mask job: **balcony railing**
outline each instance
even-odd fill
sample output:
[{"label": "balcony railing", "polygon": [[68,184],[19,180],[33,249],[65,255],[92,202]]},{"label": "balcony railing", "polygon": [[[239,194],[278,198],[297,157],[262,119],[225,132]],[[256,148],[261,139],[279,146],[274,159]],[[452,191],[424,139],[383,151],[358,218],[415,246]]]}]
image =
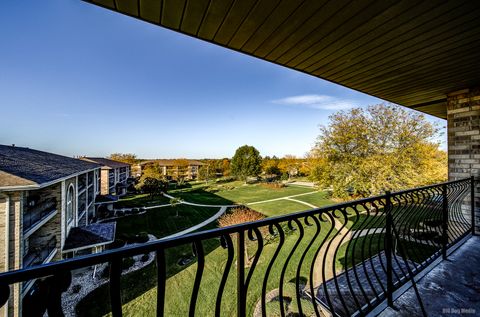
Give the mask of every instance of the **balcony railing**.
[{"label": "balcony railing", "polygon": [[24,233],[28,231],[38,223],[56,211],[57,202],[55,198],[51,198],[39,203],[35,207],[26,208],[26,209],[23,215],[23,229]]},{"label": "balcony railing", "polygon": [[[269,309],[274,309],[283,316],[293,313],[301,316],[306,312],[320,316],[326,314],[335,316],[364,315],[385,302],[392,303],[393,293],[441,256],[446,257],[449,249],[472,232],[473,218],[473,198],[474,182],[472,178],[403,191],[282,216],[166,239],[48,264],[38,267],[8,272],[0,274],[0,304],[4,304],[8,297],[10,285],[36,278],[52,276],[51,302],[58,305],[50,305],[53,314],[62,310],[60,296],[66,288],[54,287],[58,281],[70,281],[72,270],[104,263],[110,263],[109,282],[110,305],[113,316],[122,316],[122,261],[127,258],[151,252],[156,252],[156,279],[157,283],[156,302],[157,316],[164,316],[166,307],[183,289],[191,295],[173,301],[178,315],[194,315],[199,306],[208,306],[214,316],[234,313],[238,316],[252,315],[253,308],[263,316],[271,315]],[[190,247],[193,253],[190,269],[194,269],[194,279],[183,279],[184,284],[168,287],[167,279],[171,273],[171,250],[178,247]],[[214,255],[223,257],[220,274],[211,271],[212,245],[224,247],[216,250]],[[234,305],[225,305],[226,297]],[[205,285],[207,278],[216,282]],[[236,285],[234,293],[231,294],[234,280]],[[180,307],[179,303],[186,303],[185,307]],[[202,300],[198,301],[200,291]]]},{"label": "balcony railing", "polygon": [[43,246],[35,247],[26,254],[23,258],[23,267],[25,268],[42,264],[56,248],[56,237],[52,237],[47,244]]}]

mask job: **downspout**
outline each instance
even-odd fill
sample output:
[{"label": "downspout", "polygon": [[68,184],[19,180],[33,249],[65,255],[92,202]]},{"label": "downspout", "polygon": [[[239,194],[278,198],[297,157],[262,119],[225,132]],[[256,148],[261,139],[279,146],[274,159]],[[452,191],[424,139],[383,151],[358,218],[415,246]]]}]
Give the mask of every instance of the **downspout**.
[{"label": "downspout", "polygon": [[[10,259],[9,254],[9,232],[10,228],[9,224],[10,216],[9,218],[10,210],[10,206],[11,202],[10,201],[11,199],[9,194],[6,194],[6,201],[5,206],[6,204],[5,211],[6,216],[5,223],[5,272],[9,271],[9,263]],[[4,305],[5,311],[5,317],[9,317],[8,308],[8,302]]]}]

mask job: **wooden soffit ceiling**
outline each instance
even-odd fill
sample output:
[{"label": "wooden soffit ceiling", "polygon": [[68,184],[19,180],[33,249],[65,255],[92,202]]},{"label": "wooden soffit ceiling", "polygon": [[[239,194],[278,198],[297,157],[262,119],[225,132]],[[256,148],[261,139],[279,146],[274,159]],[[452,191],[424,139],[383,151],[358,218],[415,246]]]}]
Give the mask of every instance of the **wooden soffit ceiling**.
[{"label": "wooden soffit ceiling", "polygon": [[446,95],[451,92],[480,85],[480,0],[453,0],[447,1],[431,0],[421,1],[407,0],[403,1],[383,0],[376,1],[330,0],[171,0],[85,0],[91,3],[173,30],[333,82],[403,106],[409,107],[442,118],[446,118]]}]

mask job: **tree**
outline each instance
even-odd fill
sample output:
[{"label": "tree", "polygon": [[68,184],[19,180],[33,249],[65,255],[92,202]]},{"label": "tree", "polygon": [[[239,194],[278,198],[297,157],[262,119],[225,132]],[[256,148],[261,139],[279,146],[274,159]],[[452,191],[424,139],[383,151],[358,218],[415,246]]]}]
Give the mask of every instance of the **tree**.
[{"label": "tree", "polygon": [[181,204],[181,199],[176,197],[170,199],[170,203],[171,207],[175,209],[176,213],[176,217],[178,218],[179,217],[178,210],[178,205]]},{"label": "tree", "polygon": [[109,159],[117,161],[122,162],[129,164],[136,164],[138,161],[137,157],[135,154],[127,153],[126,154],[120,153],[113,153],[107,158]]},{"label": "tree", "polygon": [[161,194],[161,193],[164,189],[165,185],[164,184],[161,180],[155,178],[149,177],[147,177],[144,181],[141,188],[144,193],[148,193],[152,199],[154,197],[153,196]]},{"label": "tree", "polygon": [[230,176],[231,170],[230,164],[230,160],[228,158],[224,158],[223,160],[222,158],[221,168],[223,176]]},{"label": "tree", "polygon": [[186,159],[180,158],[182,159],[175,159],[173,162],[173,168],[171,171],[171,175],[178,183],[178,185],[183,185],[184,181],[185,183],[185,178],[187,177],[189,165],[189,161]]},{"label": "tree", "polygon": [[281,172],[279,168],[279,159],[275,158],[265,157],[262,162],[262,169],[265,174],[270,175],[277,175],[277,176],[281,174]]},{"label": "tree", "polygon": [[283,173],[287,173],[289,178],[293,176],[295,176],[299,173],[299,169],[301,164],[300,159],[299,159],[293,155],[284,155],[286,156],[281,159],[280,160],[278,166],[281,172]]},{"label": "tree", "polygon": [[137,189],[143,190],[143,186],[146,179],[151,178],[153,178],[163,182],[165,181],[163,173],[158,164],[152,163],[147,165],[146,165],[138,182],[136,186]]},{"label": "tree", "polygon": [[[262,214],[247,207],[238,207],[233,209],[230,213],[222,215],[218,220],[219,226],[222,227],[226,227],[235,225],[247,222],[251,222],[263,219],[266,217]],[[245,263],[248,267],[250,260],[248,254],[247,239],[246,237],[244,241],[245,247],[245,259],[246,259]]]},{"label": "tree", "polygon": [[216,169],[215,162],[213,161],[207,161],[204,165],[199,168],[198,175],[198,179],[201,180],[206,180],[206,181],[217,178],[216,177]]},{"label": "tree", "polygon": [[246,181],[248,177],[255,177],[259,175],[261,171],[261,167],[262,159],[259,152],[256,148],[252,146],[244,145],[236,150],[235,154],[231,161],[231,171],[234,176],[245,181]]},{"label": "tree", "polygon": [[447,172],[447,162],[445,152],[441,151],[435,137],[439,135],[440,130],[437,126],[427,121],[424,115],[389,104],[380,104],[366,108],[356,108],[347,112],[343,111],[338,112],[329,117],[329,126],[320,126],[320,134],[315,145],[310,154],[309,162],[311,171],[310,178],[322,186],[333,188],[333,196],[347,198],[351,196],[365,197],[382,193],[386,190],[398,190],[446,180]]}]

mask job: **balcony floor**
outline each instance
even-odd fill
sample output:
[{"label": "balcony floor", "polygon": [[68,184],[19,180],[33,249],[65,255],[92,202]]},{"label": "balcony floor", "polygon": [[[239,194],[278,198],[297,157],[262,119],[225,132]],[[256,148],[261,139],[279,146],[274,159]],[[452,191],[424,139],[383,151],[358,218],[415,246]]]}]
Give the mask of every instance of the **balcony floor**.
[{"label": "balcony floor", "polygon": [[[473,236],[454,252],[450,255],[446,261],[443,261],[424,276],[417,284],[419,292],[428,316],[480,316],[480,236]],[[386,309],[378,315],[382,317],[399,316],[423,316],[414,289],[411,287],[393,303],[397,310],[390,308]]]}]

